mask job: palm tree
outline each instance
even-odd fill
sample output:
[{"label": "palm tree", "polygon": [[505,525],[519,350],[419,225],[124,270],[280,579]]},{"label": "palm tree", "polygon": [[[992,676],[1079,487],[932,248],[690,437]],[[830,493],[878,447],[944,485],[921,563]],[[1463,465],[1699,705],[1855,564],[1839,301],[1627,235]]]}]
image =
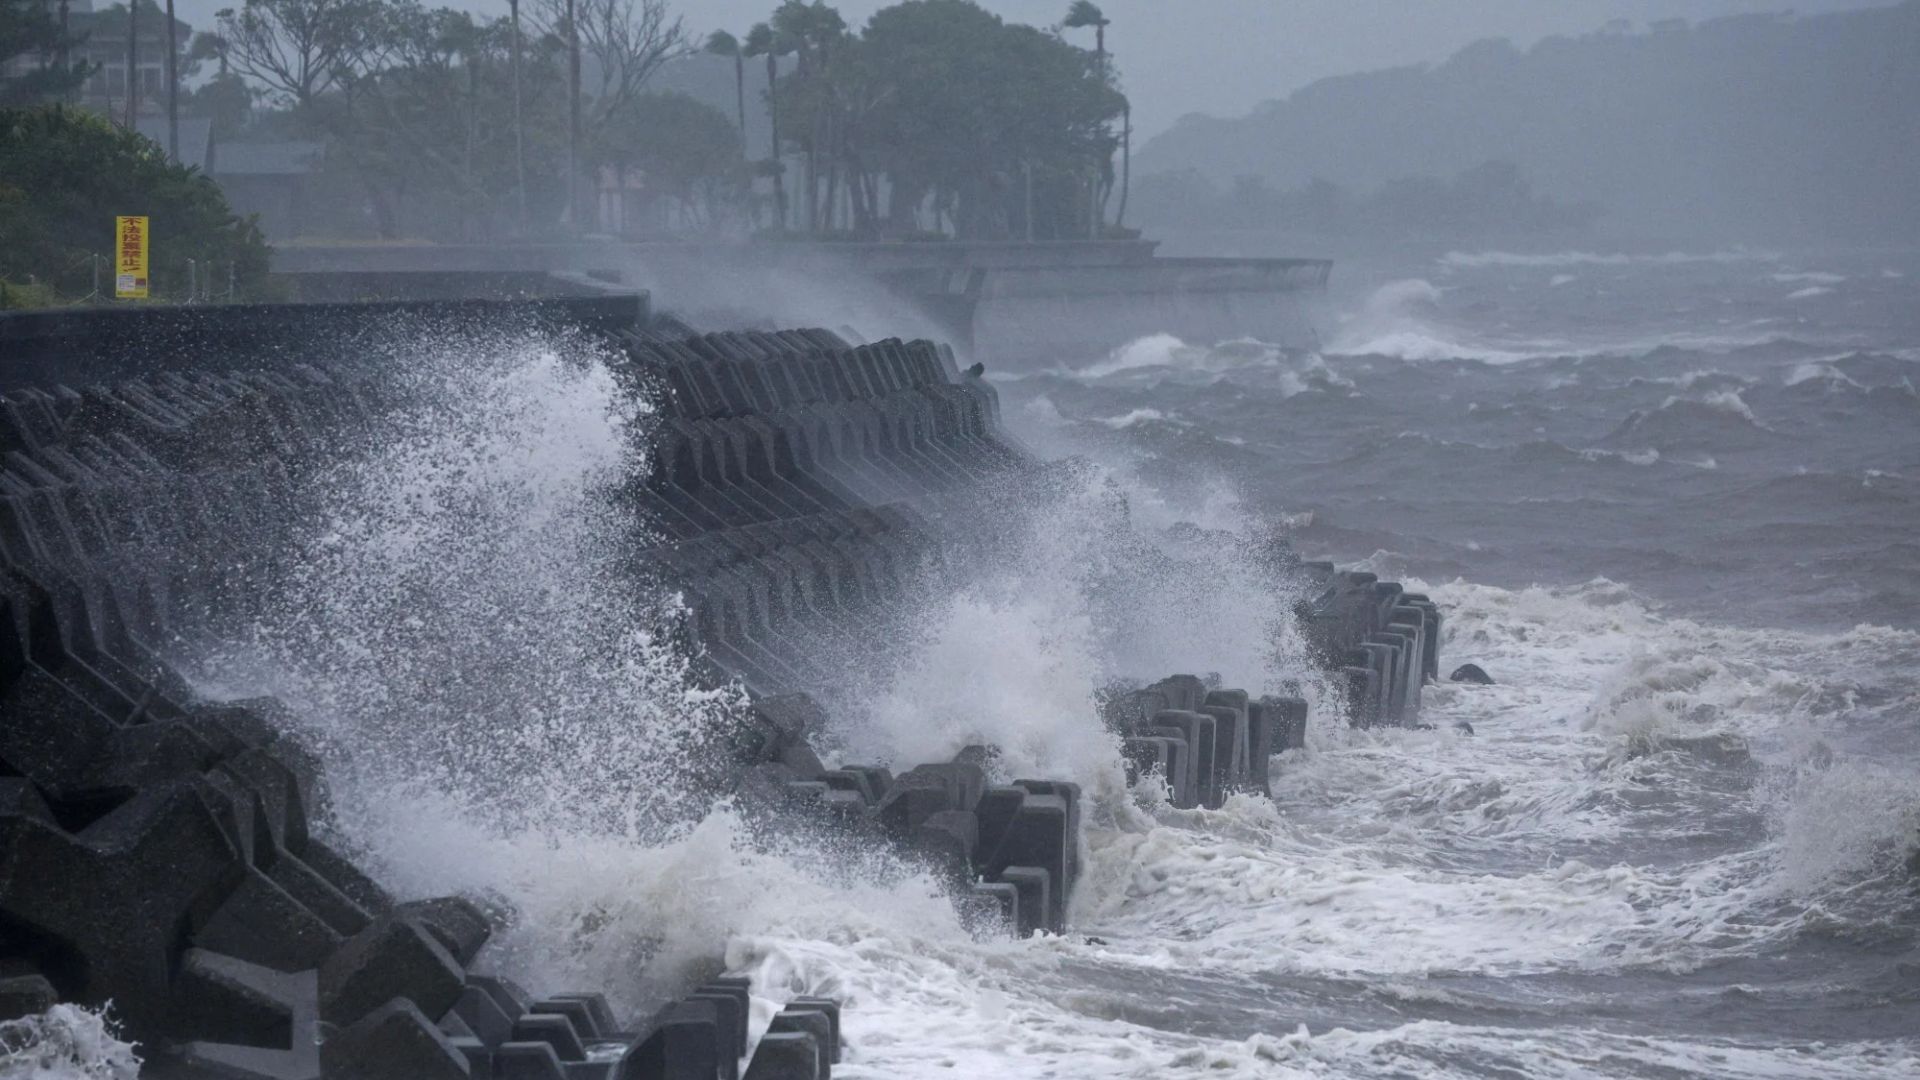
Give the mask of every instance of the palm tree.
[{"label": "palm tree", "polygon": [[[807,227],[814,232],[822,227],[823,212],[819,157],[823,151],[832,154],[836,116],[834,57],[847,32],[844,18],[823,0],[784,0],[774,13],[771,22],[776,41],[781,41],[798,54],[798,77],[812,106],[808,111],[809,128],[805,141],[807,174],[806,183],[808,204]],[[837,167],[830,166],[824,193],[825,227],[832,228],[837,202]]]},{"label": "palm tree", "polygon": [[138,0],[128,0],[128,45],[125,126],[130,131],[135,129],[138,104]]},{"label": "palm tree", "polygon": [[1101,73],[1104,77],[1106,69],[1106,53],[1104,45],[1104,29],[1110,22],[1104,15],[1100,8],[1089,0],[1074,0],[1062,24],[1064,28],[1077,29],[1092,26],[1096,31],[1096,53]]},{"label": "palm tree", "polygon": [[522,95],[522,32],[520,18],[520,0],[509,0],[512,36],[511,69],[516,180],[517,230],[524,235],[527,225],[526,184]]},{"label": "palm tree", "polygon": [[777,57],[787,50],[767,22],[760,22],[751,28],[741,50],[744,57],[765,56],[767,69],[767,90],[770,127],[770,153],[769,164],[774,184],[777,229],[784,231],[787,225],[787,203],[780,161],[780,145],[777,108]]},{"label": "palm tree", "polygon": [[582,111],[581,38],[578,24],[576,0],[566,0],[564,9],[567,32],[569,95],[569,130],[567,178],[568,182],[567,210],[569,227],[576,236],[582,232],[580,190],[583,181],[581,151],[583,122]]},{"label": "palm tree", "polygon": [[[1073,0],[1061,27],[1074,29],[1092,27],[1096,33],[1096,61],[1098,73],[1103,83],[1108,79],[1107,56],[1104,43],[1104,31],[1109,22],[1099,7],[1089,0]],[[1089,188],[1092,234],[1096,239],[1104,224],[1103,213],[1104,196],[1093,194],[1100,182],[1096,178]],[[1123,129],[1123,178],[1130,174],[1130,147],[1126,129]],[[1126,202],[1123,194],[1122,206]]]},{"label": "palm tree", "polygon": [[165,12],[167,23],[167,53],[165,67],[167,84],[168,151],[170,157],[175,163],[179,162],[178,94],[179,86],[177,67],[178,45],[175,16],[175,0],[166,0]]},{"label": "palm tree", "polygon": [[709,54],[733,58],[736,71],[736,88],[737,120],[741,137],[743,156],[746,150],[746,126],[744,96],[744,55],[741,42],[726,30],[714,31],[708,38],[704,48]]}]

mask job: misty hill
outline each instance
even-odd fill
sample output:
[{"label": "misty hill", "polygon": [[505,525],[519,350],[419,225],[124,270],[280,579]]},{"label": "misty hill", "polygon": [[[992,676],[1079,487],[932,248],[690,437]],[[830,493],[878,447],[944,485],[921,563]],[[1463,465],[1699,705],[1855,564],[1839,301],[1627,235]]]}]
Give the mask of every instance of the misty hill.
[{"label": "misty hill", "polygon": [[[1575,38],[1551,38],[1523,52],[1502,39],[1478,42],[1438,66],[1395,69],[1321,80],[1239,119],[1188,116],[1136,153],[1133,173],[1153,191],[1151,176],[1194,170],[1223,188],[1251,176],[1278,190],[1301,190],[1317,179],[1361,191],[1411,177],[1456,177],[1493,161],[1511,162],[1545,199],[1604,207],[1599,227],[1622,237],[1881,242],[1920,241],[1920,0],[1893,7],[1814,17],[1740,16],[1691,26],[1676,20],[1637,34],[1616,30]],[[1154,226],[1150,203],[1141,220]]]}]

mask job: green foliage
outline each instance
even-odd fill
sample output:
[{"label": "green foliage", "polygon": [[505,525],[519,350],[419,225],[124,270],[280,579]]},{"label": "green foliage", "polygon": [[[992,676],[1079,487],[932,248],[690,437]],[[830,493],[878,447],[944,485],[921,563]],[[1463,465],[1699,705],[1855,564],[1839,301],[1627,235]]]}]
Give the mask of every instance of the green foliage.
[{"label": "green foliage", "polygon": [[267,274],[269,251],[254,222],[235,217],[217,185],[194,169],[171,163],[161,146],[92,114],[63,106],[0,109],[0,278],[43,283],[71,295],[84,295],[92,286],[91,254],[112,255],[115,215],[149,216],[152,241],[150,273],[159,292],[184,295],[187,284],[186,259],[218,268],[233,267],[236,286],[242,294],[258,293]]},{"label": "green foliage", "polygon": [[60,50],[79,45],[79,36],[64,34],[52,8],[41,0],[0,0],[0,68],[17,56],[46,57],[46,62],[16,76],[0,76],[0,106],[27,104],[62,96],[78,88],[90,74],[84,62],[73,62],[64,66],[59,61]]},{"label": "green foliage", "polygon": [[1073,0],[1066,17],[1061,25],[1067,28],[1103,27],[1111,23],[1105,18],[1100,8],[1088,0]]},{"label": "green foliage", "polygon": [[14,283],[0,278],[0,310],[19,309],[33,309],[57,306],[61,302],[58,294],[49,286],[42,283]]},{"label": "green foliage", "polygon": [[683,214],[702,225],[716,224],[715,213],[740,201],[748,175],[736,129],[725,113],[686,95],[674,93],[642,94],[614,116],[595,148],[596,160],[642,177],[646,192],[676,200]]},{"label": "green foliage", "polygon": [[[858,234],[900,235],[946,221],[961,238],[1011,238],[1028,232],[1028,205],[1036,238],[1086,237],[1091,229],[1091,192],[1109,180],[1116,140],[1108,125],[1126,106],[1099,57],[1032,27],[1007,23],[968,0],[908,0],[877,12],[858,36],[847,34],[837,14],[823,4],[788,0],[773,14],[772,33],[799,54],[796,70],[781,79],[774,102],[780,128],[826,178],[810,196],[836,207],[835,187],[845,185]],[[810,220],[832,228],[831,215],[816,212]],[[879,192],[884,185],[890,194],[883,213]]]}]

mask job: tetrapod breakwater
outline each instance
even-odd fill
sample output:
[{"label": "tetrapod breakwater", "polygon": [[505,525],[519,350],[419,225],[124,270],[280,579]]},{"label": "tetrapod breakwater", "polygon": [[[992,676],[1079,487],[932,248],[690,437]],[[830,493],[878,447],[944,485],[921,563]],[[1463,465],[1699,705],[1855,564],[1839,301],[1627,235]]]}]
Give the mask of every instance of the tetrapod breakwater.
[{"label": "tetrapod breakwater", "polygon": [[[1087,799],[1073,779],[1010,774],[999,746],[974,742],[944,760],[861,764],[861,746],[841,728],[848,658],[884,655],[918,593],[976,572],[1010,503],[1047,497],[1063,466],[1038,460],[1003,429],[992,386],[931,341],[857,342],[825,329],[701,333],[633,296],[526,303],[327,305],[27,316],[0,324],[7,354],[0,381],[0,1019],[30,1016],[64,1002],[109,1011],[154,1076],[821,1079],[843,1055],[839,1003],[711,970],[636,1011],[618,986],[524,989],[498,967],[488,942],[516,917],[487,895],[400,899],[359,856],[329,800],[328,751],[295,718],[300,702],[216,692],[203,663],[258,624],[313,552],[295,537],[334,456],[349,454],[399,406],[390,342],[526,332],[595,355],[644,418],[608,524],[612,571],[673,598],[671,620],[644,633],[673,640],[684,682],[733,706],[685,754],[689,792],[731,799],[761,825],[888,851],[929,868],[980,934],[1068,933]],[[1303,743],[1311,709],[1298,686],[1257,694],[1186,674],[1113,686],[1101,703],[1131,780],[1160,782],[1174,807],[1220,807],[1234,792],[1264,792],[1270,756]],[[1439,612],[1424,596],[1266,544],[1260,552],[1311,650],[1314,679],[1339,688],[1320,713],[1363,725],[1416,723],[1422,684],[1438,672]],[[510,677],[502,672],[433,672],[459,701],[458,682]],[[379,580],[405,621],[409,579]],[[485,548],[488,518],[476,514],[461,545]],[[431,755],[430,740],[392,753]],[[509,468],[488,456],[461,468]]]}]

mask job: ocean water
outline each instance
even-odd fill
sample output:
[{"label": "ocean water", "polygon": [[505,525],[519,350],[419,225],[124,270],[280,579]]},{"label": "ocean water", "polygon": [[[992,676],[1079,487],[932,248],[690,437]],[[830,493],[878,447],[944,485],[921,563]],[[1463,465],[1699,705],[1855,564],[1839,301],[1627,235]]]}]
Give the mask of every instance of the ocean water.
[{"label": "ocean water", "polygon": [[[1073,777],[1087,788],[1084,870],[1067,935],[1014,941],[974,933],[920,867],[822,835],[770,835],[701,784],[701,746],[741,702],[688,688],[674,595],[636,582],[618,491],[649,415],[579,343],[534,338],[400,344],[388,424],[314,477],[298,558],[271,561],[279,602],[248,627],[210,627],[192,664],[210,694],[277,693],[327,757],[341,841],[402,895],[473,894],[503,915],[487,963],[539,992],[603,987],[634,1013],[721,967],[754,977],[758,1029],[788,995],[827,994],[844,1002],[845,1077],[1914,1077],[1920,1069],[1920,618],[1920,256],[1732,251],[1650,255],[1463,253],[1339,267],[1314,350],[1157,336],[1031,374],[990,371],[1013,432],[1042,456],[1078,459],[1040,501],[1001,518],[993,567],[930,591],[892,665],[850,665],[826,755],[907,765],[991,741],[1007,774]],[[1208,671],[1259,693],[1303,674],[1288,608],[1225,532],[1281,531],[1304,553],[1374,570],[1432,594],[1448,618],[1442,668],[1478,662],[1497,684],[1428,687],[1424,730],[1349,731],[1314,678],[1309,746],[1272,760],[1273,801],[1237,795],[1220,811],[1175,810],[1151,787],[1128,790],[1094,696],[1110,679]],[[94,1017],[71,1009],[1,1033],[15,1075],[128,1077],[135,1066]]]},{"label": "ocean water", "polygon": [[1920,654],[1920,258],[1894,254],[1809,256],[1733,251],[1639,256],[1473,252],[1342,268],[1316,351],[1154,337],[1055,371],[996,375],[1009,414],[1035,444],[1106,461],[1155,511],[1220,526],[1250,519],[1284,526],[1301,550],[1404,580],[1432,594],[1448,615],[1443,667],[1478,662],[1498,684],[1428,688],[1428,731],[1352,732],[1321,722],[1309,748],[1274,760],[1274,804],[1247,801],[1214,814],[1165,812],[1096,835],[1076,930],[997,992],[1018,995],[995,1074],[1045,1076],[1920,1076]]}]

